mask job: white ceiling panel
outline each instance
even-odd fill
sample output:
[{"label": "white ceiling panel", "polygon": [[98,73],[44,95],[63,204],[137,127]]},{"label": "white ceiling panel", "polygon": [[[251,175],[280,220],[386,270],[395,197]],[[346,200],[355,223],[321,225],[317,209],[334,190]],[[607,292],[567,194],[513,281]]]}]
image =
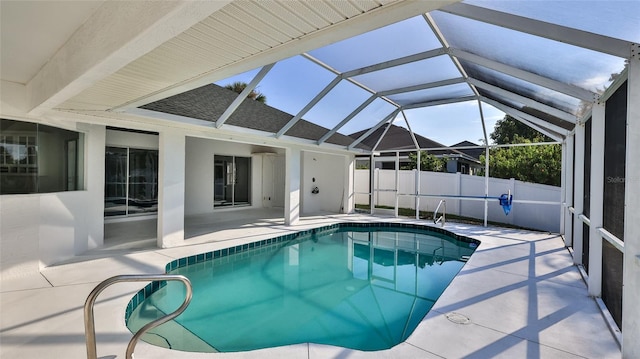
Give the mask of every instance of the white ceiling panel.
[{"label": "white ceiling panel", "polygon": [[114,74],[99,81],[91,88],[86,90],[58,107],[64,109],[89,109],[85,106],[94,106],[96,110],[111,109],[130,103],[173,86],[179,86],[193,79],[286,44],[311,33],[330,26],[384,5],[387,1],[363,1],[329,3],[320,1],[307,2],[301,1],[237,1],[229,4],[198,24],[122,68]]}]

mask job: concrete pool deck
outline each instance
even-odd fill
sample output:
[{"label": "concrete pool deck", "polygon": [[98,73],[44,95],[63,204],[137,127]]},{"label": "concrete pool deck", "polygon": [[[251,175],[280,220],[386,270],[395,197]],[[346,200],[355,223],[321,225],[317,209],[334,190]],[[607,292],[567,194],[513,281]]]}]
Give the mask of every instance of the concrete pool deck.
[{"label": "concrete pool deck", "polygon": [[[620,349],[594,299],[589,297],[581,275],[559,235],[503,228],[447,223],[445,229],[480,240],[481,244],[461,271],[406,342],[386,351],[364,352],[316,344],[304,344],[240,353],[190,353],[168,350],[140,342],[135,351],[135,358],[449,358],[621,358]],[[202,222],[200,233],[189,238],[186,246],[167,249],[151,248],[131,250],[115,248],[91,251],[67,263],[45,268],[40,274],[1,280],[0,285],[0,358],[86,358],[83,316],[83,306],[89,292],[102,280],[118,274],[163,273],[165,264],[174,259],[337,222],[385,221],[430,224],[428,221],[360,215],[332,215],[303,218],[296,226],[285,227],[280,219],[267,218],[242,224],[236,223],[214,231],[205,230],[206,218],[191,219],[192,223]],[[110,286],[99,297],[95,308],[98,358],[123,358],[131,334],[124,325],[124,312],[129,299],[147,283],[124,283]],[[468,324],[458,324],[448,319],[453,313],[459,318],[469,318]]]}]

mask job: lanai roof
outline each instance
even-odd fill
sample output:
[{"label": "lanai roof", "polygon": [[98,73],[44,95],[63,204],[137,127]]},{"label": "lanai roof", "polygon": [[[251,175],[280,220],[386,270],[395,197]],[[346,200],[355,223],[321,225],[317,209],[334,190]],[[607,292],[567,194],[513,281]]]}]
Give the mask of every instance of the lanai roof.
[{"label": "lanai roof", "polygon": [[[276,139],[367,152],[358,146],[368,135],[390,121],[451,146],[429,133],[417,129],[426,122],[438,127],[458,126],[448,132],[476,131],[482,135],[465,137],[474,142],[491,130],[485,115],[483,122],[454,114],[442,117],[426,114],[425,109],[466,106],[486,112],[490,109],[503,111],[559,142],[580,121],[587,119],[592,105],[626,79],[625,64],[640,43],[640,1],[407,1],[403,0],[291,1],[245,1],[156,3],[148,8],[129,1],[99,1],[76,20],[81,26],[61,35],[57,50],[39,55],[37,62],[3,60],[2,79],[26,86],[28,112],[37,114],[52,109],[135,123],[134,117],[142,115],[147,124],[159,119],[181,121],[190,116],[189,110],[173,118],[151,109],[151,104],[188,91],[241,79],[267,94],[271,122],[262,123],[256,106],[224,96],[225,110],[209,114],[205,121],[190,121],[204,128],[246,132]],[[13,58],[35,59],[21,52],[20,43],[31,42],[36,34],[20,30],[22,7],[32,8],[31,14],[42,14],[39,4],[27,2],[3,2],[3,38],[17,41],[2,41],[3,54],[19,54]],[[367,129],[359,139],[351,140],[345,135]],[[52,42],[44,37],[38,44]]]},{"label": "lanai roof", "polygon": [[[241,96],[222,91],[215,85],[208,85],[140,107],[144,109],[203,119],[214,123],[216,127],[237,126],[259,130],[272,137],[295,137],[321,144],[330,143],[350,148],[371,149],[377,141],[364,141],[385,124],[394,121],[411,129],[410,122],[437,121],[444,124],[458,119],[425,119],[419,115],[412,117],[411,112],[416,109],[467,102],[493,106],[559,142],[589,113],[591,106],[617,78],[624,78],[625,58],[631,55],[632,42],[640,42],[640,1],[600,2],[565,2],[559,1],[525,2],[465,1],[446,6],[438,10],[420,14],[387,26],[288,58],[217,82],[221,85],[238,80],[246,80],[249,89],[258,88],[270,96],[268,91],[287,91],[283,101],[278,98],[269,106],[261,106]],[[477,121],[475,125],[485,138],[492,129]],[[360,133],[357,139],[348,139],[347,133]],[[182,107],[186,97],[193,103]]]}]

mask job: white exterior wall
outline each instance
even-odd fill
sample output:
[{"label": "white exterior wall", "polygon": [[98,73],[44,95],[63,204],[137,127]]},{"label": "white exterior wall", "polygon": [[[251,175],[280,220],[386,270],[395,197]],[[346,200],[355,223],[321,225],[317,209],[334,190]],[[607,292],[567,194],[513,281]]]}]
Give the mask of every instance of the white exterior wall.
[{"label": "white exterior wall", "polygon": [[[547,231],[556,232],[560,231],[561,188],[557,187],[504,179],[490,178],[489,187],[489,197],[497,197],[510,191],[514,197],[514,201],[511,212],[507,217],[496,199],[489,200],[488,220],[503,223]],[[420,193],[428,195],[475,196],[484,196],[485,182],[484,177],[465,175],[422,171],[420,175],[421,181]],[[447,213],[480,219],[484,219],[484,200],[467,200],[450,198],[420,197],[420,211],[433,211],[441,199],[446,199]],[[395,170],[376,170],[374,177],[377,190],[390,190],[395,188]],[[415,192],[415,171],[399,171],[399,194],[411,194]],[[369,177],[369,170],[355,170],[355,192],[367,192]],[[375,204],[392,207],[395,205],[395,192],[389,191],[379,191],[375,197]],[[400,196],[399,207],[408,208],[415,208],[413,197]],[[366,194],[356,195],[356,204],[362,204],[369,203]],[[517,203],[518,200],[527,201],[540,201],[557,202],[557,204],[539,204]]]},{"label": "white exterior wall", "polygon": [[159,149],[159,139],[158,135],[145,134],[141,133],[130,132],[114,130],[106,130],[105,146],[138,148],[143,149]]},{"label": "white exterior wall", "polygon": [[[214,155],[251,157],[251,207],[263,207],[262,187],[263,155],[252,154],[253,145],[231,142],[191,137],[187,137],[186,142],[185,181],[186,185],[185,192],[185,215],[209,213],[213,212],[214,194]],[[282,188],[274,193],[279,196],[272,201],[282,206],[284,202],[284,189]],[[278,170],[280,174],[284,173],[284,162],[280,161],[282,168]]]},{"label": "white exterior wall", "polygon": [[[103,244],[104,155],[105,127],[99,125],[77,124],[77,131],[84,133],[84,190],[76,191],[19,195],[0,195],[0,269],[0,275],[5,278],[37,272],[44,267],[67,259]],[[41,123],[56,126],[45,122]]]},{"label": "white exterior wall", "polygon": [[[302,214],[312,214],[325,212],[340,213],[344,200],[344,194],[348,188],[345,188],[345,177],[347,174],[347,168],[345,165],[345,156],[324,154],[315,152],[304,151],[302,154],[302,177],[300,186],[302,193],[301,198]],[[319,194],[313,194],[312,190],[316,185],[319,190]]]}]

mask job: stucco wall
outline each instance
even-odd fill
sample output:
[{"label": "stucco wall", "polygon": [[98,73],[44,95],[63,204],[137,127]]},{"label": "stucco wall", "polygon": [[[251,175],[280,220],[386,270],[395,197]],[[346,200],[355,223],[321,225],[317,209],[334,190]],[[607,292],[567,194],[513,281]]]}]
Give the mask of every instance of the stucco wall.
[{"label": "stucco wall", "polygon": [[86,190],[78,191],[20,195],[0,195],[0,274],[5,278],[37,272],[44,267],[68,259],[89,249],[101,245],[103,240],[103,222],[102,211],[104,184],[104,146],[105,130],[104,126],[79,124],[78,126],[85,134],[85,166]]},{"label": "stucco wall", "polygon": [[247,144],[192,137],[187,137],[186,144],[186,160],[185,167],[186,171],[185,208],[185,215],[193,215],[213,212],[214,194],[214,155],[220,155],[250,157],[252,170],[251,177],[251,207],[262,207],[262,155],[253,153],[260,152],[253,145]]},{"label": "stucco wall", "polygon": [[[323,154],[314,152],[304,151],[302,155],[302,177],[301,181],[302,201],[302,215],[324,212],[339,213],[343,204],[346,169],[345,162],[345,156]],[[312,190],[317,185],[319,193],[313,195]]]}]

